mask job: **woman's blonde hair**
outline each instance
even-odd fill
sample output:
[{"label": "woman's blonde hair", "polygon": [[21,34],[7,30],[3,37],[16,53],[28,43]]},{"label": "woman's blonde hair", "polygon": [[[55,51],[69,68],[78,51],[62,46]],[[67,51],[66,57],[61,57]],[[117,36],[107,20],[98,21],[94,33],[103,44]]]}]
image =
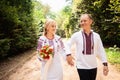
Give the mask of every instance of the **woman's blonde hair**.
[{"label": "woman's blonde hair", "polygon": [[44,31],[43,35],[46,35],[47,33],[47,29],[49,25],[55,25],[56,27],[56,21],[52,19],[47,19],[44,25]]}]

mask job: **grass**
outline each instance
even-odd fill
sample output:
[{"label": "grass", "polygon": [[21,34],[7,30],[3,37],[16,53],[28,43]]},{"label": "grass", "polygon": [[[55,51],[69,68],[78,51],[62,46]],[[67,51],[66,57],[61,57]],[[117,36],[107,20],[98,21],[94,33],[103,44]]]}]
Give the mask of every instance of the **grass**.
[{"label": "grass", "polygon": [[117,68],[120,72],[120,48],[114,47],[109,47],[111,48],[106,48],[106,50],[108,62],[112,64],[113,66],[114,64],[116,68],[117,66]]},{"label": "grass", "polygon": [[106,49],[108,60],[110,63],[115,64],[120,64],[120,52],[118,51],[114,52],[109,50],[110,49]]}]

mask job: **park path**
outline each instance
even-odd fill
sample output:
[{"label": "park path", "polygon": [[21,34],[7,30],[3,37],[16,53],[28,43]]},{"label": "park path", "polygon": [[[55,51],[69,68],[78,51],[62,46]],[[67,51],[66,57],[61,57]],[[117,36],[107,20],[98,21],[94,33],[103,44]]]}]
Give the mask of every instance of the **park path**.
[{"label": "park path", "polygon": [[[25,62],[22,66],[18,68],[10,74],[7,80],[40,80],[40,66],[41,64],[37,58],[35,54],[30,60]],[[120,73],[116,71],[116,70],[113,66],[109,64],[109,70],[110,68],[109,75],[107,76],[103,76],[102,71],[102,65],[100,65],[101,63],[98,59],[98,65],[99,63],[98,68],[98,73],[97,80],[120,80]],[[69,66],[66,62],[63,62],[64,76],[64,80],[79,80],[77,72],[75,67],[73,67]]]},{"label": "park path", "polygon": [[[38,60],[36,55],[36,51],[34,51],[29,55],[32,55],[30,58],[23,62],[12,70],[7,75],[1,79],[0,80],[40,80],[41,75],[40,74],[40,70],[41,66],[40,68],[41,64],[39,60]],[[110,69],[108,76],[103,76],[102,71],[102,65],[99,59],[98,60],[98,71],[97,80],[120,80],[120,72],[118,72],[114,66],[110,64],[109,65],[109,71]],[[64,78],[63,80],[79,80],[78,75],[76,69],[76,67],[72,67],[67,64],[67,62],[63,61],[62,62],[63,66],[63,70]],[[74,45],[72,48],[73,53],[75,51],[74,49]],[[74,54],[73,55],[74,57]]]}]

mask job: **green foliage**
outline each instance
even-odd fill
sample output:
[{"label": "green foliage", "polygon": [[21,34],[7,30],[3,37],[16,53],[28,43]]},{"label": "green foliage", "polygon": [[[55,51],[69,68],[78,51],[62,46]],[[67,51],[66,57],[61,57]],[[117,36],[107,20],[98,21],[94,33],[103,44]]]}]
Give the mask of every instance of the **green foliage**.
[{"label": "green foliage", "polygon": [[[120,47],[120,42],[119,44],[120,40],[120,1],[118,0],[80,0],[79,2],[78,0],[76,4],[74,3],[76,5],[76,9],[72,10],[74,11],[73,15],[74,13],[74,18],[72,19],[76,18],[78,23],[79,21],[79,16],[83,13],[88,13],[92,14],[94,20],[93,29],[94,30],[100,34],[103,41],[105,45],[109,46],[118,45],[116,46]],[[75,22],[77,21],[72,21]],[[71,26],[71,23],[70,24]]]},{"label": "green foliage", "polygon": [[[59,31],[63,30],[65,33],[64,35],[59,35],[62,37],[69,37],[70,36],[72,32],[70,31],[72,31],[71,28],[72,30],[74,26],[70,25],[69,24],[69,19],[71,15],[71,9],[72,11],[71,5],[67,5],[67,7],[66,5],[57,17],[56,20],[58,23],[58,29],[61,29]],[[59,32],[60,34],[64,34],[61,32],[61,33]]]},{"label": "green foliage", "polygon": [[107,49],[106,49],[108,60],[111,64],[120,64],[120,48],[116,47],[116,45],[112,47],[111,47]]},{"label": "green foliage", "polygon": [[5,56],[8,55],[12,55],[14,53],[18,53],[22,51],[24,51],[28,49],[32,48],[36,46],[37,38],[37,32],[36,34],[37,29],[33,23],[33,4],[31,0],[18,0],[20,1],[16,0],[1,0],[0,3],[0,19],[1,17],[0,22],[0,46],[3,46],[0,48],[1,54],[1,55]]},{"label": "green foliage", "polygon": [[65,32],[65,30],[59,29],[58,29],[56,33],[56,34],[62,36],[60,37],[65,38],[66,37]]},{"label": "green foliage", "polygon": [[10,39],[0,39],[0,57],[3,57],[7,55],[8,54],[4,54],[7,53],[9,51],[10,47]]},{"label": "green foliage", "polygon": [[115,53],[119,51],[120,49],[120,48],[115,45],[113,47],[109,47],[109,50],[113,53]]},{"label": "green foliage", "polygon": [[43,30],[45,19],[50,16],[52,16],[53,19],[55,17],[54,13],[51,13],[50,10],[50,6],[48,5],[44,5],[40,3],[42,2],[35,0],[33,2],[34,7],[33,14],[33,16],[34,22],[33,22],[37,29],[36,31],[38,36],[39,36],[43,34]]}]

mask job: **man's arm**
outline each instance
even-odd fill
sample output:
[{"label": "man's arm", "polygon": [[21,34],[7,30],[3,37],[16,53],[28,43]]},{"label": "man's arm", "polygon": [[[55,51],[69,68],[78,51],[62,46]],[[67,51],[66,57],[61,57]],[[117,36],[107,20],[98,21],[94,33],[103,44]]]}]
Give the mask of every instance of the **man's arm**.
[{"label": "man's arm", "polygon": [[107,76],[109,71],[108,66],[107,59],[104,47],[103,46],[102,41],[99,35],[99,46],[98,44],[99,55],[102,61],[103,65],[103,73],[106,77]]},{"label": "man's arm", "polygon": [[69,65],[74,66],[74,62],[73,61],[74,59],[72,55],[71,54],[71,47],[72,45],[75,41],[74,37],[72,36],[68,42],[66,44],[66,59]]},{"label": "man's arm", "polygon": [[74,66],[74,62],[73,61],[74,59],[71,54],[67,54],[69,55],[66,55],[66,59],[69,65]]}]

